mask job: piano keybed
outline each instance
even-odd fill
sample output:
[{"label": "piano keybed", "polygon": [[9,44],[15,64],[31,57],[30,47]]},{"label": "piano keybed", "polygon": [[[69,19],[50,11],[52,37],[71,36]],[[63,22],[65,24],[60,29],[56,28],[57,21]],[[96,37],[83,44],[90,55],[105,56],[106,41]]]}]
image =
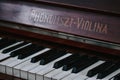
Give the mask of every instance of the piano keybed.
[{"label": "piano keybed", "polygon": [[79,53],[81,54],[74,54],[70,53],[65,50],[54,49],[41,46],[37,44],[31,43],[33,42],[28,42],[19,40],[4,38],[1,37],[0,40],[0,73],[6,74],[20,78],[28,80],[120,80],[120,65],[119,61],[116,62],[112,61],[108,61],[100,58],[96,56],[90,56],[85,54]]}]

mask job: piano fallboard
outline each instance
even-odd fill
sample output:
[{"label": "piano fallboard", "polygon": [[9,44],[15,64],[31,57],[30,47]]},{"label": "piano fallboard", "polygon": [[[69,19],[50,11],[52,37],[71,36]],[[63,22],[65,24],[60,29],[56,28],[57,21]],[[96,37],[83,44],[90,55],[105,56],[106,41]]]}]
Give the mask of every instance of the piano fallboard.
[{"label": "piano fallboard", "polygon": [[41,5],[38,1],[38,3],[26,1],[16,1],[12,2],[8,1],[4,0],[6,1],[1,1],[0,5],[0,9],[1,13],[0,16],[0,20],[5,21],[13,22],[21,24],[23,24],[36,27],[39,28],[50,30],[58,32],[68,33],[69,34],[85,37],[99,40],[109,42],[120,44],[120,35],[119,37],[120,30],[120,26],[119,28],[120,22],[119,24],[120,20],[118,13],[117,15],[103,12],[98,12],[81,9],[82,10],[76,10],[68,8],[61,7],[48,5],[41,3]]},{"label": "piano fallboard", "polygon": [[[119,36],[120,30],[120,15],[118,7],[115,9],[118,3],[113,7],[109,5],[111,7],[102,8],[107,5],[100,6],[101,3],[94,8],[94,7],[87,4],[83,6],[76,3],[65,2],[65,4],[61,1],[55,0],[25,0],[0,0],[0,80],[58,80],[81,80],[79,79],[88,80],[94,80],[98,79],[107,80],[120,80],[120,34]],[[108,1],[111,2],[111,0]],[[68,1],[64,0],[63,1]],[[92,4],[94,3],[89,3]]]}]

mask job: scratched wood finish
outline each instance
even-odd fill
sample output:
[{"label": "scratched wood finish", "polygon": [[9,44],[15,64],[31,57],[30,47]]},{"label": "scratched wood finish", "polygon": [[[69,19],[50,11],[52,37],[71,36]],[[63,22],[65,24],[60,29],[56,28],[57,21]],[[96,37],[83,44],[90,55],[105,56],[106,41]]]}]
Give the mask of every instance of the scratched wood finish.
[{"label": "scratched wood finish", "polygon": [[116,43],[120,44],[120,34],[119,36],[120,30],[120,17],[118,16],[111,15],[107,14],[96,13],[84,11],[80,11],[64,8],[56,7],[47,5],[28,2],[17,1],[11,2],[10,3],[9,0],[5,0],[5,1],[5,3],[1,1],[0,5],[0,9],[1,13],[0,16],[0,20],[8,21],[17,23],[24,24],[40,28],[57,31],[60,32],[68,33],[74,35],[91,38],[104,41]]}]

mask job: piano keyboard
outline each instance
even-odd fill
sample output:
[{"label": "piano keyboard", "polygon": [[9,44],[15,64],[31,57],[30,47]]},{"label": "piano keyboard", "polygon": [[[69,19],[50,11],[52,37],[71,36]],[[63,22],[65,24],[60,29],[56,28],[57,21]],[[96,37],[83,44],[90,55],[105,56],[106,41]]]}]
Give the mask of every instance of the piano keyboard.
[{"label": "piano keyboard", "polygon": [[86,55],[74,54],[68,53],[65,51],[58,50],[54,49],[46,48],[42,46],[36,45],[38,44],[29,43],[24,41],[20,41],[11,39],[4,38],[0,38],[0,73],[2,73],[25,79],[30,80],[120,80],[120,64],[119,62],[113,63],[115,62],[106,61],[102,60],[97,57],[91,57]]}]

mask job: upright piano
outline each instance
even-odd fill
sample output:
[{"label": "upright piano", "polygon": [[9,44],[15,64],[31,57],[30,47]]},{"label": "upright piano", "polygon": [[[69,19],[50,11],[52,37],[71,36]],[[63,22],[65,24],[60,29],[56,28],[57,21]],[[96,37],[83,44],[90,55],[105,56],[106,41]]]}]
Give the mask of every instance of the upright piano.
[{"label": "upright piano", "polygon": [[120,4],[120,0],[111,1],[113,0],[0,0],[0,80],[120,80]]}]

